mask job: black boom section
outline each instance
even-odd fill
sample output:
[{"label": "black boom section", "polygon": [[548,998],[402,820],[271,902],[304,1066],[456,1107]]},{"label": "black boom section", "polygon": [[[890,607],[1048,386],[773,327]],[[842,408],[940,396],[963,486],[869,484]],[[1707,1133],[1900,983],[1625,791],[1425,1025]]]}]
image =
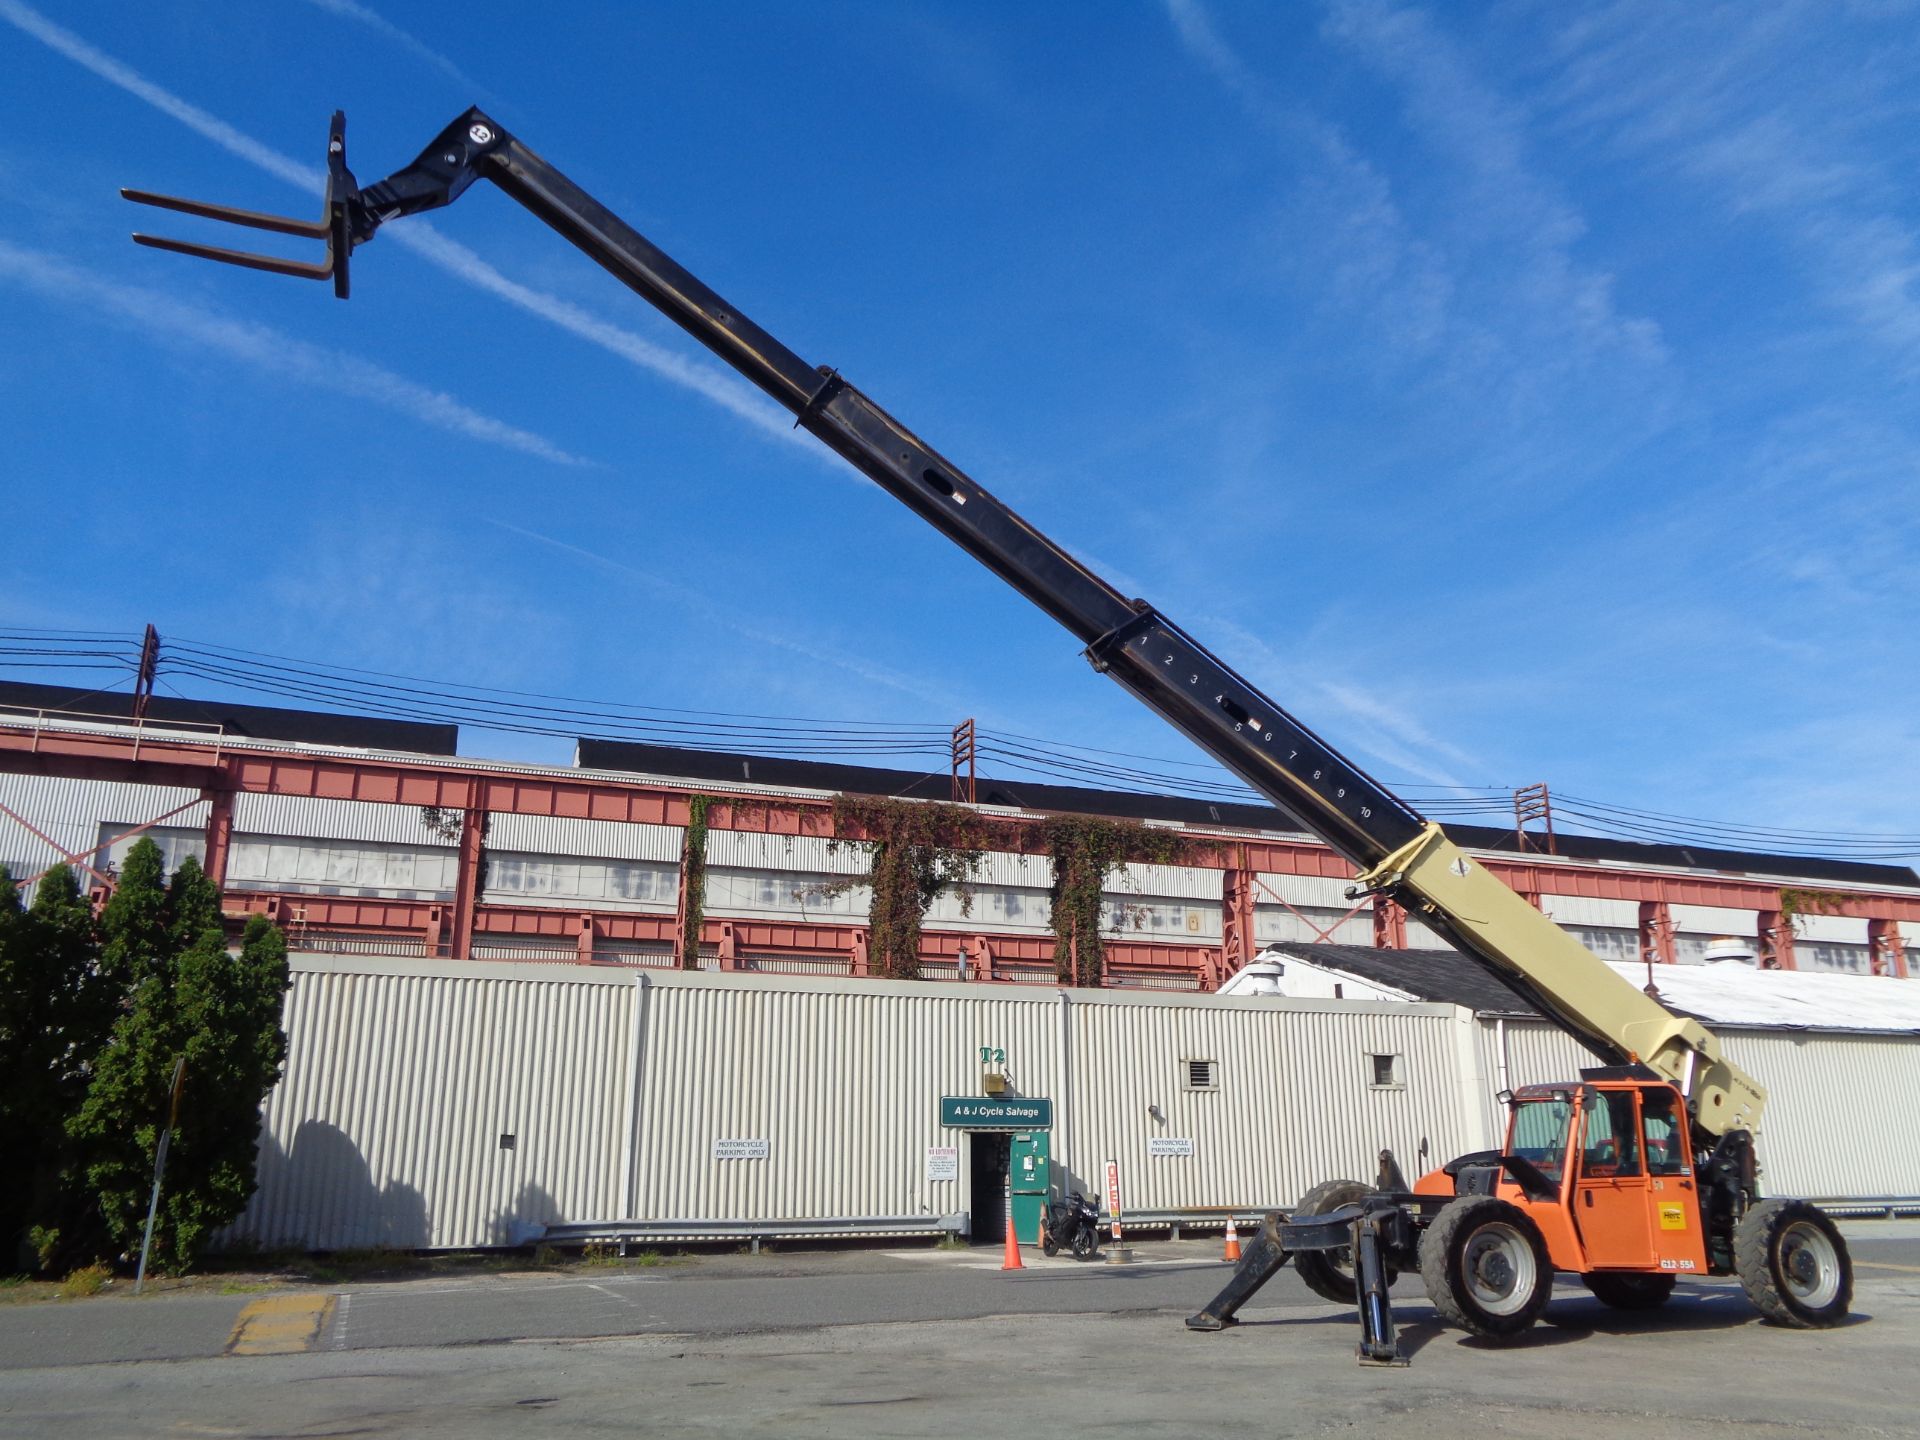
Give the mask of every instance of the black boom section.
[{"label": "black boom section", "polygon": [[288,220],[141,192],[122,192],[137,202],[330,241],[326,261],[310,265],[139,235],[141,242],[231,263],[333,281],[344,299],[351,251],[387,221],[448,205],[479,178],[491,181],[792,413],[802,426],[1074,633],[1093,662],[1305,829],[1317,835],[1359,867],[1370,867],[1420,833],[1422,818],[1145,602],[1123,596],[829,368],[809,365],[477,108],[452,121],[412,164],[361,191],[345,162],[345,116],[336,114],[330,134],[327,214],[318,222]]},{"label": "black boom section", "polygon": [[446,132],[454,138],[490,131],[479,171],[789,410],[805,428],[1048,613],[1087,646],[1089,658],[1303,827],[1321,837],[1359,866],[1371,864],[1417,835],[1422,823],[1418,815],[1150,606],[1124,597],[833,370],[808,364],[525,146],[473,111]]}]

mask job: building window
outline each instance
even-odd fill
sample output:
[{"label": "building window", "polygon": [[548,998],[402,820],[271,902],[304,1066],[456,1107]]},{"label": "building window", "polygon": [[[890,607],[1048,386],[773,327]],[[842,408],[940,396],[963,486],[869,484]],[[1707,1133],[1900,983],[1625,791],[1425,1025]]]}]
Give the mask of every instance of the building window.
[{"label": "building window", "polygon": [[1211,1060],[1189,1060],[1182,1063],[1185,1074],[1185,1088],[1193,1090],[1210,1090],[1219,1088],[1215,1062]]},{"label": "building window", "polygon": [[1404,1088],[1405,1084],[1402,1056],[1395,1054],[1375,1053],[1369,1056],[1371,1084],[1374,1088]]}]

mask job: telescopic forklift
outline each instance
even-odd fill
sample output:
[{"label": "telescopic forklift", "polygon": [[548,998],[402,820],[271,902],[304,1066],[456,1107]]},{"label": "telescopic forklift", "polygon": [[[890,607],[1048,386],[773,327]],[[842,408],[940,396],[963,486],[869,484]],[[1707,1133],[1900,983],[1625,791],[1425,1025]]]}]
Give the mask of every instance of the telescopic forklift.
[{"label": "telescopic forklift", "polygon": [[1386,1151],[1373,1184],[1339,1179],[1313,1188],[1291,1211],[1270,1213],[1225,1289],[1187,1325],[1217,1330],[1290,1259],[1315,1293],[1358,1308],[1362,1362],[1402,1364],[1387,1289],[1398,1272],[1418,1271],[1439,1314],[1477,1336],[1506,1340],[1528,1329],[1548,1302],[1555,1272],[1576,1274],[1603,1303],[1631,1310],[1661,1306],[1680,1276],[1735,1275],[1763,1318],[1803,1329],[1834,1326],[1849,1312],[1851,1257],[1832,1220],[1808,1201],[1760,1197],[1754,1145],[1766,1093],[1727,1058],[1717,1037],[1623,979],[1427,821],[1147,603],[1116,591],[829,367],[810,366],[477,108],[457,117],[412,163],[363,191],[346,165],[344,115],[332,117],[324,210],[311,222],[125,189],[126,199],[223,222],[325,241],[322,259],[302,262],[141,234],[142,245],[323,282],[346,298],[352,253],[388,221],[448,205],[479,178],[491,181],[790,411],[803,427],[1073,632],[1087,659],[1356,867],[1350,895],[1392,900],[1500,978],[1607,1062],[1570,1081],[1503,1094],[1509,1113],[1503,1148],[1460,1157],[1408,1184]]}]

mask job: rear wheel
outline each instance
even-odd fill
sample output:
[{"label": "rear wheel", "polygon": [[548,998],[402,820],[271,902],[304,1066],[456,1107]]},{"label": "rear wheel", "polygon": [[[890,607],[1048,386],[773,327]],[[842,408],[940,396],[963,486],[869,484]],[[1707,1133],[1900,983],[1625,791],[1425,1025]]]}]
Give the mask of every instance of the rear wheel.
[{"label": "rear wheel", "polygon": [[[1332,1250],[1296,1252],[1292,1257],[1295,1269],[1309,1289],[1326,1300],[1350,1306],[1357,1303],[1358,1290],[1351,1245]],[[1374,1191],[1361,1181],[1337,1180],[1323,1183],[1308,1191],[1291,1213],[1296,1220],[1326,1214],[1343,1206],[1361,1201]],[[1391,1285],[1399,1273],[1389,1265],[1386,1272],[1387,1283]]]},{"label": "rear wheel", "polygon": [[1550,1298],[1553,1273],[1544,1241],[1533,1221],[1513,1204],[1491,1197],[1463,1197],[1448,1204],[1425,1232],[1420,1245],[1420,1270],[1429,1297],[1444,1319],[1479,1336],[1501,1340],[1517,1336],[1533,1324]]},{"label": "rear wheel", "polygon": [[1831,1219],[1811,1203],[1800,1200],[1768,1200],[1751,1208],[1735,1229],[1735,1269],[1747,1296],[1767,1321],[1797,1328],[1826,1328],[1837,1324],[1848,1314],[1852,1292],[1852,1264],[1847,1247]]},{"label": "rear wheel", "polygon": [[1058,1254],[1059,1248],[1051,1232],[1050,1230],[1042,1236],[1041,1246],[1042,1252],[1046,1257],[1051,1258]]},{"label": "rear wheel", "polygon": [[1676,1277],[1668,1274],[1646,1274],[1597,1272],[1582,1276],[1583,1282],[1595,1297],[1611,1308],[1633,1311],[1658,1309],[1667,1302],[1674,1290]]}]

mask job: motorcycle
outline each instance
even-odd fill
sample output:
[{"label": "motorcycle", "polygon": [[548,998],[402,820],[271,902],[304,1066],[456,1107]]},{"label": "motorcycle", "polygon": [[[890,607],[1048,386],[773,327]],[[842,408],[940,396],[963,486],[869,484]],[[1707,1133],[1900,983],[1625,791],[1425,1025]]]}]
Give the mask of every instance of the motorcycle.
[{"label": "motorcycle", "polygon": [[1092,1256],[1098,1248],[1098,1209],[1077,1191],[1070,1191],[1064,1198],[1051,1201],[1046,1208],[1041,1243],[1043,1253],[1050,1258],[1057,1255],[1062,1248],[1069,1248],[1075,1257],[1083,1260]]}]

